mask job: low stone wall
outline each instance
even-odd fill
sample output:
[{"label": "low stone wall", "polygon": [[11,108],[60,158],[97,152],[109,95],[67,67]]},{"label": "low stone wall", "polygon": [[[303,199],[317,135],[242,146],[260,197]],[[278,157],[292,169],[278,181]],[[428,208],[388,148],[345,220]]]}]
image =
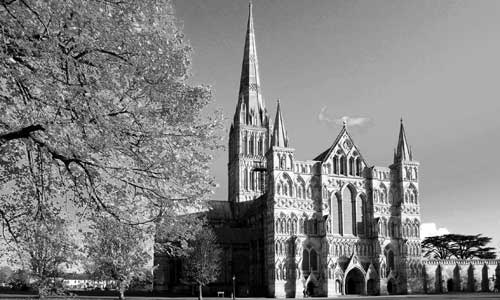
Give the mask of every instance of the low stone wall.
[{"label": "low stone wall", "polygon": [[428,260],[423,260],[424,286],[424,292],[429,293],[468,292],[498,292],[500,289],[500,260],[476,259],[469,260],[451,259],[446,260],[430,259]]}]

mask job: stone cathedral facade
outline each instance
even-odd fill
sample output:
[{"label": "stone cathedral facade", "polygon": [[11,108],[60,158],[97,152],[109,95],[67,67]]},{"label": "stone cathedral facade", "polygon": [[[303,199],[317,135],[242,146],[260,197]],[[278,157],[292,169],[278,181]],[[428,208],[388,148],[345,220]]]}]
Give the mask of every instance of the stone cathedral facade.
[{"label": "stone cathedral facade", "polygon": [[[249,218],[248,225],[260,233],[263,253],[262,284],[267,295],[279,297],[301,297],[305,294],[321,296],[347,294],[376,294],[381,292],[406,292],[411,289],[410,284],[413,270],[422,261],[419,236],[420,216],[418,189],[418,171],[419,163],[413,160],[402,122],[393,164],[388,167],[369,167],[349,133],[346,124],[330,147],[311,160],[299,160],[288,137],[279,101],[273,125],[264,104],[259,75],[252,14],[250,9],[238,101],[229,136],[229,203],[235,208],[244,203],[260,203],[257,216]],[[233,213],[241,215],[238,210]]]},{"label": "stone cathedral facade", "polygon": [[[362,294],[367,295],[486,290],[500,284],[500,265],[498,260],[452,261],[423,260],[420,242],[419,164],[414,158],[406,137],[402,119],[392,164],[388,167],[370,166],[351,137],[345,124],[329,148],[308,160],[298,160],[292,141],[289,141],[279,101],[273,123],[270,118],[263,98],[259,73],[251,4],[250,4],[239,91],[235,114],[229,133],[228,188],[228,201],[211,201],[207,216],[215,230],[224,249],[223,270],[218,282],[212,285],[212,289],[230,294],[234,277],[237,296],[257,296],[302,298],[306,295],[327,297],[349,294]],[[155,278],[155,286],[170,288],[176,284],[176,273],[180,267],[174,262],[160,263],[164,277]],[[490,280],[495,273],[497,278],[492,286]]]}]

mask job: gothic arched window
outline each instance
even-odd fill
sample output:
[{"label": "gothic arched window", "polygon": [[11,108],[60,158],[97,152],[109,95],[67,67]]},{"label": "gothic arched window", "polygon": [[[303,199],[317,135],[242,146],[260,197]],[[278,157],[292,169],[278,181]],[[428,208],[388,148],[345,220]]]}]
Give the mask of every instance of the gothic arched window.
[{"label": "gothic arched window", "polygon": [[311,270],[317,270],[318,268],[318,260],[316,251],[313,249],[311,249],[310,252],[310,262]]},{"label": "gothic arched window", "polygon": [[380,192],[380,202],[383,203],[387,203],[387,192],[385,188],[386,187],[382,187],[381,191]]},{"label": "gothic arched window", "polygon": [[247,191],[249,189],[248,172],[248,170],[247,169],[243,169],[243,175],[244,187]]},{"label": "gothic arched window", "polygon": [[355,208],[352,193],[349,187],[345,187],[342,193],[342,217],[343,221],[342,226],[338,226],[343,229],[343,234],[354,234]]},{"label": "gothic arched window", "polygon": [[298,198],[301,198],[302,199],[306,198],[305,192],[306,194],[305,187],[305,182],[302,180],[300,180],[298,186]]},{"label": "gothic arched window", "polygon": [[285,169],[286,165],[286,158],[285,156],[281,156],[280,161],[280,167],[281,169]]},{"label": "gothic arched window", "polygon": [[249,153],[250,155],[254,155],[254,136],[252,136],[250,137],[249,146]]},{"label": "gothic arched window", "polygon": [[304,249],[303,251],[302,268],[303,272],[310,272],[311,269],[310,264],[310,260],[309,251],[308,249]]},{"label": "gothic arched window", "polygon": [[307,248],[303,250],[302,269],[304,273],[308,274],[309,272],[318,270],[318,258],[316,250],[308,246]]},{"label": "gothic arched window", "polygon": [[333,159],[333,172],[334,174],[338,174],[339,170],[339,165],[338,167],[339,160],[338,162],[338,157],[335,155]]},{"label": "gothic arched window", "polygon": [[361,176],[362,166],[361,162],[361,158],[359,157],[357,157],[356,160],[356,176]]},{"label": "gothic arched window", "polygon": [[345,156],[343,156],[345,155],[341,156],[340,161],[340,171],[341,175],[347,175],[347,160]]},{"label": "gothic arched window", "polygon": [[249,174],[250,182],[249,190],[255,190],[255,173],[251,171],[250,172]]},{"label": "gothic arched window", "polygon": [[245,135],[243,145],[244,143],[244,154],[248,154],[248,137],[249,136]]},{"label": "gothic arched window", "polygon": [[354,157],[350,157],[349,162],[349,175],[353,175],[355,174],[355,170],[354,167],[355,169]]},{"label": "gothic arched window", "polygon": [[263,143],[263,137],[260,137],[258,141],[258,147],[257,152],[258,152],[257,154],[261,155],[261,154],[263,155],[264,154]]},{"label": "gothic arched window", "polygon": [[390,270],[394,270],[395,263],[394,260],[394,254],[392,250],[388,250],[387,255],[386,257],[388,266],[387,274],[387,276],[390,271]]}]

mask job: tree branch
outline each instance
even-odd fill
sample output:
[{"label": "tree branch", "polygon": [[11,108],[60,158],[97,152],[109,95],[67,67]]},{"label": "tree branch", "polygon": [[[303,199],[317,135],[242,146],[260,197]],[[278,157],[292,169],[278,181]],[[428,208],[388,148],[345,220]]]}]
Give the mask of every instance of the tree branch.
[{"label": "tree branch", "polygon": [[6,133],[0,134],[0,144],[6,141],[7,141],[24,138],[29,138],[31,133],[38,131],[45,131],[45,129],[42,125],[38,124],[34,125],[32,125],[13,131]]}]

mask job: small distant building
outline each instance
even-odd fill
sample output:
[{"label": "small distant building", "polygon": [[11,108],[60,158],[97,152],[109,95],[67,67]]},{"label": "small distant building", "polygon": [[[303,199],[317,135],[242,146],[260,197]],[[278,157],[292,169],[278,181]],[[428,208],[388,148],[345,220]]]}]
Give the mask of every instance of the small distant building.
[{"label": "small distant building", "polygon": [[100,290],[111,289],[109,290],[116,289],[117,285],[116,281],[112,280],[96,280],[92,278],[89,274],[81,273],[72,273],[68,274],[64,274],[61,279],[64,287],[69,290],[79,291],[99,289]]}]

